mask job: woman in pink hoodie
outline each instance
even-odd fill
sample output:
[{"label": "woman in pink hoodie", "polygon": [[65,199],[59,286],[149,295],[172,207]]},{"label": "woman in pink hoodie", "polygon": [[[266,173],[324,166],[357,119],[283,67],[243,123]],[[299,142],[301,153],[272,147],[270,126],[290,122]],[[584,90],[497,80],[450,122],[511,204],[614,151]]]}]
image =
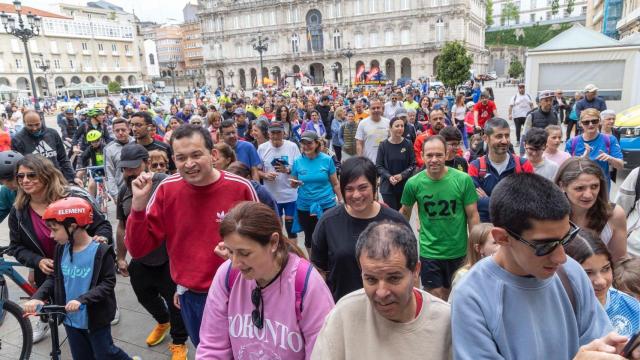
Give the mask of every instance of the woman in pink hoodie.
[{"label": "woman in pink hoodie", "polygon": [[300,248],[283,235],[281,223],[271,208],[257,202],[244,202],[239,204],[224,217],[220,226],[220,233],[230,258],[218,269],[209,292],[200,329],[200,341],[196,355],[196,359],[234,359],[238,360],[261,359],[309,359],[317,336],[323,325],[326,316],[334,306],[331,294],[321,276],[306,260]]}]

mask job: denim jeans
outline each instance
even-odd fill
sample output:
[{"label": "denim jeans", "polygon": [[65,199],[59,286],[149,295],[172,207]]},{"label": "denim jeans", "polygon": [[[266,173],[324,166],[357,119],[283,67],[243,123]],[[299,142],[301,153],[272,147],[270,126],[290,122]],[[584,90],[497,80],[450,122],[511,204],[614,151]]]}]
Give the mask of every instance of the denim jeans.
[{"label": "denim jeans", "polygon": [[179,296],[182,317],[189,336],[194,346],[197,348],[199,341],[199,333],[207,297],[207,293],[198,293],[190,291],[186,291],[185,293]]},{"label": "denim jeans", "polygon": [[111,333],[111,328],[108,326],[92,331],[85,329],[79,329],[64,325],[66,330],[72,356],[74,360],[96,359],[97,360],[131,360],[130,356],[126,354],[123,350],[114,345]]}]

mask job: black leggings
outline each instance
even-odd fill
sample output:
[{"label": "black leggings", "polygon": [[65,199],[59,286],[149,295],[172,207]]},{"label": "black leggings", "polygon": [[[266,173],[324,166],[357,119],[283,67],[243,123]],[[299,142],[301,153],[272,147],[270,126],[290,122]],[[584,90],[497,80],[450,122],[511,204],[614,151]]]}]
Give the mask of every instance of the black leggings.
[{"label": "black leggings", "polygon": [[383,200],[386,205],[393,209],[398,211],[401,207],[401,203],[402,193],[392,193],[390,194],[381,194]]},{"label": "black leggings", "polygon": [[311,215],[309,211],[297,210],[299,223],[303,230],[305,238],[304,243],[305,247],[309,249],[312,247],[312,236],[318,221],[318,217],[314,215]]},{"label": "black leggings", "polygon": [[514,121],[516,133],[516,138],[519,143],[520,141],[522,128],[525,122],[526,118],[527,117],[520,117],[512,119],[514,120]]},{"label": "black leggings", "polygon": [[336,158],[338,162],[341,162],[342,154],[342,147],[340,146],[335,146],[334,144],[333,148]]},{"label": "black leggings", "polygon": [[567,121],[566,134],[566,140],[568,141],[571,137],[571,133],[573,128],[575,127],[575,134],[576,136],[579,135],[580,131],[577,121],[569,120]]}]

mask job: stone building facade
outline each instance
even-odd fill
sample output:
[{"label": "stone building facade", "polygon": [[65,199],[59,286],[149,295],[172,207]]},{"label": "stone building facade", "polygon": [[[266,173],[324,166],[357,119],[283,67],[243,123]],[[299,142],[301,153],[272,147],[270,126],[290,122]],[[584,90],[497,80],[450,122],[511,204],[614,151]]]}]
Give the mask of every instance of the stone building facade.
[{"label": "stone building facade", "polygon": [[[22,10],[23,18],[29,11],[42,17],[42,28],[39,36],[29,40],[29,50],[32,63],[36,89],[39,96],[54,96],[60,88],[79,83],[92,83],[107,84],[112,81],[117,81],[123,86],[136,86],[141,84],[141,67],[138,48],[138,40],[134,25],[135,20],[133,14],[97,8],[64,4],[59,6],[58,14],[24,6]],[[27,90],[31,95],[31,87],[25,53],[22,42],[9,34],[2,28],[0,32],[0,83],[21,90]],[[13,5],[0,4],[0,10],[5,11],[8,15],[17,17]],[[36,66],[40,60],[49,61],[50,67],[45,73]]]},{"label": "stone building facade", "polygon": [[[443,44],[448,41],[462,41],[474,60],[473,69],[480,73],[487,72],[488,52],[484,46],[485,14],[486,0],[320,0],[316,1],[292,0],[200,0],[198,15],[201,21],[203,34],[203,53],[207,82],[214,86],[233,86],[247,89],[259,86],[261,78],[291,82],[296,74],[305,82],[315,84],[329,83],[346,85],[362,76],[363,71],[372,74],[380,72],[385,76],[373,78],[393,80],[436,76],[435,61]],[[254,49],[257,37],[266,38],[261,72],[259,52]],[[354,53],[349,59],[345,55],[347,47]]]}]

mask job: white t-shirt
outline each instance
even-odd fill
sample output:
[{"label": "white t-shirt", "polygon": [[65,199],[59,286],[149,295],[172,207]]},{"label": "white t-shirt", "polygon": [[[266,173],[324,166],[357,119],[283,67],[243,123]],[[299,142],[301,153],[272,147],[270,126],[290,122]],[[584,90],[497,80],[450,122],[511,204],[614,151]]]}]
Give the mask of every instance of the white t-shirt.
[{"label": "white t-shirt", "polygon": [[360,140],[364,142],[363,151],[363,155],[371,160],[375,163],[376,161],[379,144],[389,136],[389,124],[390,120],[384,117],[381,117],[380,121],[376,122],[371,119],[371,116],[359,122],[355,137],[356,140]]},{"label": "white t-shirt", "polygon": [[[270,141],[265,142],[259,146],[257,152],[263,164],[263,171],[268,172],[275,172],[275,167],[271,164],[273,160],[277,158],[282,159],[286,159],[289,168],[292,168],[294,160],[301,156],[301,152],[296,144],[285,139],[283,143],[279,148],[274,147]],[[279,172],[277,177],[274,181],[264,180],[264,185],[276,202],[280,204],[285,203],[292,202],[297,200],[297,190],[291,187],[289,181],[289,176]]]},{"label": "white t-shirt", "polygon": [[544,160],[539,164],[533,165],[535,174],[542,176],[552,181],[554,181],[559,168],[557,164],[550,160]]},{"label": "white t-shirt", "polygon": [[521,95],[519,93],[515,95],[511,98],[510,106],[511,105],[513,106],[512,111],[512,117],[515,118],[526,117],[527,113],[532,109],[531,105],[532,101],[531,97],[527,94]]},{"label": "white t-shirt", "polygon": [[501,163],[491,162],[491,164],[495,169],[497,171],[498,175],[501,175],[506,169],[508,165],[509,161],[511,157],[508,153],[506,159],[502,162]]}]

